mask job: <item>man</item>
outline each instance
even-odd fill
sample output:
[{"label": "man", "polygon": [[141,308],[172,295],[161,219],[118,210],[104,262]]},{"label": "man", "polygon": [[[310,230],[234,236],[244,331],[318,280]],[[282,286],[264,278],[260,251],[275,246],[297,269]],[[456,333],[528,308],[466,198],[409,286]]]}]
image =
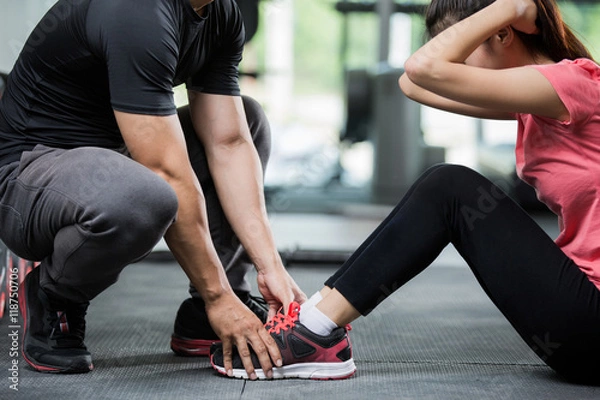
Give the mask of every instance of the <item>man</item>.
[{"label": "man", "polygon": [[[93,368],[91,356],[84,344],[85,314],[89,301],[116,281],[122,268],[148,254],[163,235],[170,249],[196,289],[179,310],[171,347],[177,352],[190,354],[218,337],[222,340],[225,354],[231,354],[234,345],[245,356],[249,377],[254,374],[248,346],[254,348],[266,372],[281,359],[277,346],[248,305],[261,313],[250,297],[245,275],[250,264],[245,260],[240,241],[258,271],[258,286],[272,313],[295,300],[302,301],[306,298],[284,269],[268,225],[262,187],[262,171],[268,155],[268,125],[260,107],[250,99],[240,97],[237,76],[244,40],[242,17],[233,0],[60,0],[42,19],[29,38],[12,71],[0,107],[0,238],[18,256],[42,262],[23,282],[19,294],[24,321],[23,356],[39,372],[87,372]],[[173,100],[173,85],[187,82],[190,106],[177,114]]]}]

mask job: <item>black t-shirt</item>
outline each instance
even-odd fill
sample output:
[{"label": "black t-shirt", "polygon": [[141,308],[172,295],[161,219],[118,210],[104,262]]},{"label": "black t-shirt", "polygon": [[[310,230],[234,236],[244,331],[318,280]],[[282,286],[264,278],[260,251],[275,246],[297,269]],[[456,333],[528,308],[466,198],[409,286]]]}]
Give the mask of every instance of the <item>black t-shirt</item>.
[{"label": "black t-shirt", "polygon": [[173,87],[185,82],[188,89],[214,94],[239,95],[238,70],[244,43],[244,30],[242,17],[234,0],[217,0],[207,5],[203,18],[197,15],[187,0],[59,0],[42,19],[29,37],[10,74],[6,90],[0,101],[0,166],[19,159],[22,151],[30,150],[38,144],[62,148],[92,146],[118,149],[124,144],[112,110],[138,114],[169,115],[176,113],[173,95]]}]

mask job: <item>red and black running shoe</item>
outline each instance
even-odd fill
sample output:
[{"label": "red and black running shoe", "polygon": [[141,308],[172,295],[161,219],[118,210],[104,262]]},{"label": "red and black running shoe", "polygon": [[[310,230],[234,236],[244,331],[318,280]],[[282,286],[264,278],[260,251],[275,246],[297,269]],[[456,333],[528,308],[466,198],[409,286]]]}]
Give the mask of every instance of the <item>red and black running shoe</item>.
[{"label": "red and black running shoe", "polygon": [[38,371],[52,373],[83,373],[91,371],[93,367],[91,355],[84,344],[85,328],[85,316],[89,303],[79,304],[59,304],[56,300],[52,301],[39,286],[40,267],[32,270],[21,284],[19,290],[19,303],[23,321],[23,336],[22,353],[26,362]]},{"label": "red and black running shoe", "polygon": [[[323,380],[344,379],[354,375],[356,368],[352,356],[352,347],[348,335],[348,328],[335,328],[328,336],[320,336],[307,329],[299,321],[300,305],[294,301],[290,306],[287,314],[279,313],[265,325],[279,347],[283,363],[282,367],[273,367],[273,379],[297,378]],[[222,346],[214,346],[211,358],[212,367],[221,374],[226,375],[223,359]],[[249,379],[238,353],[234,351],[233,362],[233,377]],[[253,353],[252,359],[257,377],[261,379],[267,379],[256,357]]]}]

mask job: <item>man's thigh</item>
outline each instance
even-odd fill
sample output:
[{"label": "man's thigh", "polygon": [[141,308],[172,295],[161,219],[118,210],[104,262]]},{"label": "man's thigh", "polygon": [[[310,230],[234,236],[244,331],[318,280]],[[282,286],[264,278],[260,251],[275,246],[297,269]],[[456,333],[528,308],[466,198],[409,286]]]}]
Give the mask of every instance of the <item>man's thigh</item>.
[{"label": "man's thigh", "polygon": [[144,171],[144,167],[115,151],[98,148],[87,147],[68,150],[37,146],[34,150],[24,153],[17,167],[5,181],[0,183],[0,238],[19,256],[34,260],[42,259],[53,251],[55,234],[64,226],[77,224],[84,216],[96,213],[107,204],[115,203],[119,197],[114,194],[136,178],[135,174]]}]

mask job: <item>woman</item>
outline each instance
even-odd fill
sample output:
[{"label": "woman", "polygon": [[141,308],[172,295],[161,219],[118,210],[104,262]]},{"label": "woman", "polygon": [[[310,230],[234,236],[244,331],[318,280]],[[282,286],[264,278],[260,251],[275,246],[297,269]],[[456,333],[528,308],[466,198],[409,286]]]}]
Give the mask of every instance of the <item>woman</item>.
[{"label": "woman", "polygon": [[[518,176],[536,188],[539,198],[558,215],[561,231],[555,242],[496,185],[472,170],[460,166],[438,165],[424,172],[397,207],[353,255],[302,308],[293,303],[287,315],[278,315],[267,326],[282,348],[282,367],[267,371],[267,376],[281,377],[344,378],[354,373],[350,344],[344,326],[361,315],[366,315],[380,302],[428,266],[448,243],[452,243],[469,265],[484,290],[524,340],[546,364],[568,379],[589,383],[600,383],[600,205],[598,199],[600,180],[600,69],[582,44],[563,23],[554,0],[433,0],[426,14],[427,29],[433,38],[405,62],[405,73],[399,81],[402,90],[413,100],[444,110],[482,118],[518,119],[516,154]],[[212,361],[219,372],[245,378],[243,365],[216,351]],[[288,350],[301,338],[306,354]]]}]

